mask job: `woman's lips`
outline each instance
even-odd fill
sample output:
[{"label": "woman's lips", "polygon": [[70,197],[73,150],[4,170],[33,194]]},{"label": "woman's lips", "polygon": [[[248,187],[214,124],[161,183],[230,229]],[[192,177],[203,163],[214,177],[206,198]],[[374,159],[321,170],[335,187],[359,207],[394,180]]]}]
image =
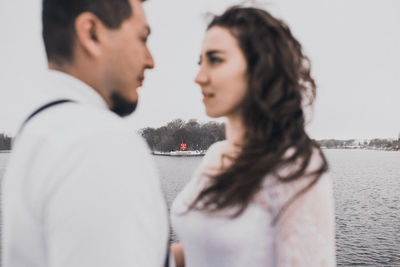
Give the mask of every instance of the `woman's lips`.
[{"label": "woman's lips", "polygon": [[215,97],[215,94],[214,93],[202,92],[203,96],[203,102],[207,101]]}]

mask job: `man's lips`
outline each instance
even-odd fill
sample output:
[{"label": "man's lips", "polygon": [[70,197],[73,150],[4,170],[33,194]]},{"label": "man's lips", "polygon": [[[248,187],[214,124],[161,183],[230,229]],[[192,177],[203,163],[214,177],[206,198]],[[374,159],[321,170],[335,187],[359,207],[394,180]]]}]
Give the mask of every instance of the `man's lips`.
[{"label": "man's lips", "polygon": [[138,79],[139,84],[142,85],[144,80],[144,76],[140,76]]}]

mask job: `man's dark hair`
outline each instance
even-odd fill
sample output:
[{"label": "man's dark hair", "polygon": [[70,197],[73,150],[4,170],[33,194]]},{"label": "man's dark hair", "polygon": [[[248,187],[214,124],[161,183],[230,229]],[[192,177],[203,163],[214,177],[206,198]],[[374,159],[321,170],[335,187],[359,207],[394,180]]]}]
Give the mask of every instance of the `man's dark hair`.
[{"label": "man's dark hair", "polygon": [[42,19],[43,29],[42,33],[48,61],[58,64],[69,62],[73,59],[73,47],[75,39],[75,34],[74,23],[78,15],[84,12],[90,12],[97,16],[106,26],[112,29],[118,29],[123,21],[131,16],[133,12],[129,0],[43,0]]}]

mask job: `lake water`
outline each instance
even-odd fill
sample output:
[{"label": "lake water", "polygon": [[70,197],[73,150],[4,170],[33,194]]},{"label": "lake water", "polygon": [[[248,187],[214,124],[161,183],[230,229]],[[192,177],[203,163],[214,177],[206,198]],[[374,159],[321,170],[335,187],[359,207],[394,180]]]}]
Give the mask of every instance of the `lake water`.
[{"label": "lake water", "polygon": [[[334,185],[334,193],[336,205],[336,224],[337,262],[338,266],[400,266],[400,152],[357,150],[325,150],[331,169],[331,175]],[[161,182],[169,207],[177,194],[189,180],[202,158],[198,157],[176,157],[154,156],[161,178]],[[0,179],[3,175],[9,154],[0,153]]]}]

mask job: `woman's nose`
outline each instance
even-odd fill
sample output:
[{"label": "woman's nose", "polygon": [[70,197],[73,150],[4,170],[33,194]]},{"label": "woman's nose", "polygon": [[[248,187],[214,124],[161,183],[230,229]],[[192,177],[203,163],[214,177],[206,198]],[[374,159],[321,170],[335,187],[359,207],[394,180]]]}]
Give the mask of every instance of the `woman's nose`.
[{"label": "woman's nose", "polygon": [[206,71],[205,72],[204,68],[200,67],[199,71],[195,78],[195,82],[200,85],[202,85],[206,83],[207,83],[208,79]]}]

